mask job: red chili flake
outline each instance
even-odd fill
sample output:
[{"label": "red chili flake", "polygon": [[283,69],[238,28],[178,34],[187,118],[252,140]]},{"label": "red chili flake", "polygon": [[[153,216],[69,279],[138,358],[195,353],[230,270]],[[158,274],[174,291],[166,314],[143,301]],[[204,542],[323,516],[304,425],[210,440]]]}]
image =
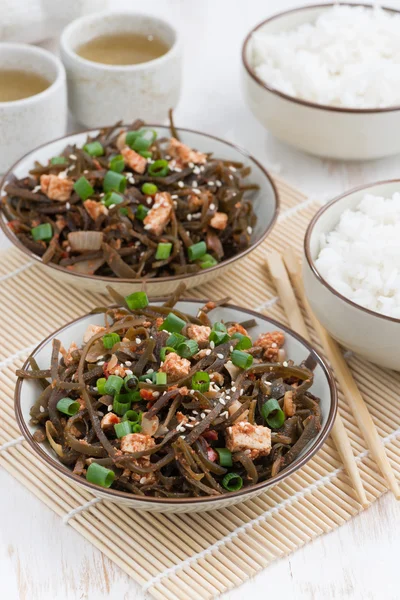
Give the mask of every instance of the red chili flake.
[{"label": "red chili flake", "polygon": [[211,440],[216,441],[218,438],[218,433],[214,430],[206,430],[202,435],[203,438],[207,440]]},{"label": "red chili flake", "polygon": [[140,396],[145,400],[152,400],[154,401],[153,393],[152,390],[142,389],[140,391]]},{"label": "red chili flake", "polygon": [[218,455],[216,451],[211,447],[208,447],[207,450],[207,456],[210,461],[214,462],[218,459]]}]

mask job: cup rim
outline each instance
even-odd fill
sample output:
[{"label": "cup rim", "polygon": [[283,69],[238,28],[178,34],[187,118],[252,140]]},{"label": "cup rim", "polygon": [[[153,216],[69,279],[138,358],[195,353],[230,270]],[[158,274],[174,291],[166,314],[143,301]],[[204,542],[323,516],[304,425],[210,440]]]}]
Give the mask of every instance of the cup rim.
[{"label": "cup rim", "polygon": [[[259,77],[247,57],[247,48],[252,37],[252,35],[265,25],[293,13],[297,13],[313,9],[329,9],[336,5],[336,3],[331,2],[326,4],[310,4],[297,7],[276,13],[270,17],[262,21],[252,28],[243,41],[241,55],[243,67],[249,76],[261,87],[267,91],[285,100],[302,106],[336,113],[349,114],[378,114],[399,111],[400,105],[395,105],[384,107],[356,108],[318,103],[296,97],[281,91],[268,84]],[[373,9],[375,5],[366,3],[342,2],[341,1],[337,4],[341,6],[360,7]],[[387,12],[400,14],[400,9],[380,5],[381,9]]]},{"label": "cup rim", "polygon": [[349,305],[367,314],[386,321],[400,324],[400,318],[392,317],[367,308],[359,304],[348,298],[336,290],[321,274],[317,268],[314,260],[311,255],[311,239],[315,225],[322,215],[334,205],[338,203],[342,200],[355,193],[363,190],[367,191],[369,189],[381,185],[398,183],[400,188],[400,179],[392,179],[388,180],[382,180],[371,183],[358,186],[336,197],[320,208],[310,221],[305,234],[303,247],[304,251],[304,255],[310,269],[318,281],[323,285],[335,296]]},{"label": "cup rim", "polygon": [[21,99],[2,102],[0,102],[0,109],[17,106],[21,106],[33,103],[39,101],[54,90],[64,84],[66,80],[66,75],[64,66],[61,61],[56,55],[49,51],[40,47],[31,45],[30,44],[9,42],[0,42],[0,49],[5,48],[19,50],[23,50],[32,55],[39,55],[49,60],[56,69],[56,77],[45,90],[36,94]]},{"label": "cup rim", "polygon": [[[60,37],[60,48],[71,59],[86,66],[99,71],[119,72],[124,73],[141,71],[153,66],[157,66],[168,60],[176,52],[180,45],[180,32],[167,20],[150,14],[127,10],[111,11],[106,10],[83,16],[76,19],[67,25],[63,30]],[[155,59],[141,63],[129,65],[113,65],[95,62],[84,58],[79,55],[72,46],[70,38],[75,32],[78,29],[85,25],[99,21],[105,18],[109,19],[115,16],[144,17],[161,24],[172,31],[175,39],[166,53]]]},{"label": "cup rim", "polygon": [[[191,497],[185,498],[159,498],[142,496],[111,488],[100,488],[75,474],[55,458],[44,451],[40,444],[35,442],[23,416],[21,402],[21,390],[24,380],[19,376],[16,382],[14,396],[14,408],[17,422],[21,431],[32,450],[51,467],[74,482],[87,488],[97,495],[99,491],[111,500],[126,500],[141,501],[148,505],[168,505],[172,506],[213,504],[213,502],[232,498],[245,497],[250,493],[272,487],[276,484],[301,468],[323,447],[335,421],[338,407],[338,395],[336,383],[331,369],[326,361],[315,347],[294,330],[278,321],[253,309],[241,307],[235,304],[227,303],[226,307],[232,308],[259,319],[272,325],[288,334],[302,344],[305,349],[314,357],[321,369],[329,387],[330,403],[327,416],[325,422],[321,428],[319,438],[313,440],[311,445],[302,457],[299,457],[285,469],[272,478],[244,488],[235,492],[227,492],[218,496]],[[48,335],[44,340],[37,345],[30,355],[34,357],[39,351],[64,330],[88,317],[90,312],[67,323]],[[182,301],[196,304],[206,303],[205,299],[191,297],[182,299]],[[163,302],[168,299],[164,296],[150,298],[150,302],[154,301]],[[29,356],[22,367],[24,369],[29,365]]]}]

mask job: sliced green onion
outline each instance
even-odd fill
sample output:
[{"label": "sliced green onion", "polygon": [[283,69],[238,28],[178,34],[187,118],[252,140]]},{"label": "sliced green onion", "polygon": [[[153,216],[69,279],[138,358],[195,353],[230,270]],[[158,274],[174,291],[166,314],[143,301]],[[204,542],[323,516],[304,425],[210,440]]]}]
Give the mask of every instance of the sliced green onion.
[{"label": "sliced green onion", "polygon": [[172,333],[167,339],[165,344],[169,347],[175,348],[176,346],[185,341],[186,341],[187,338],[183,335],[179,333]]},{"label": "sliced green onion", "polygon": [[115,472],[102,466],[97,463],[93,462],[88,466],[86,474],[86,480],[89,482],[104,488],[110,488],[115,478]]},{"label": "sliced green onion", "polygon": [[196,354],[199,350],[199,348],[198,343],[194,340],[189,339],[184,342],[183,342],[177,346],[176,351],[179,355],[180,356],[184,358],[189,358]]},{"label": "sliced green onion", "polygon": [[37,241],[41,240],[45,241],[49,241],[52,237],[53,236],[52,227],[50,223],[45,223],[37,226],[31,229],[31,234],[34,240]]},{"label": "sliced green onion", "polygon": [[212,326],[212,330],[220,332],[227,332],[227,329],[225,324],[221,322],[217,322]]},{"label": "sliced green onion", "polygon": [[166,385],[167,383],[167,375],[165,372],[161,372],[161,371],[156,373],[156,385]]},{"label": "sliced green onion", "polygon": [[186,324],[186,322],[172,312],[168,314],[168,315],[161,325],[159,326],[159,330],[165,330],[171,333],[180,333],[180,332]]},{"label": "sliced green onion", "polygon": [[66,158],[63,156],[56,156],[52,158],[51,157],[50,163],[54,165],[62,164],[66,164],[67,162]]},{"label": "sliced green onion", "polygon": [[141,414],[136,411],[132,410],[128,410],[123,416],[122,421],[128,421],[132,424],[140,421],[141,419]]},{"label": "sliced green onion", "polygon": [[192,389],[199,391],[203,393],[209,391],[210,381],[210,377],[208,373],[204,371],[197,371],[193,376],[191,381],[191,385]]},{"label": "sliced green onion", "polygon": [[132,432],[135,433],[140,433],[142,428],[140,424],[138,423],[136,423],[132,425]]},{"label": "sliced green onion", "polygon": [[111,170],[109,170],[106,174],[103,181],[103,189],[105,193],[112,191],[123,193],[125,191],[127,183],[126,177],[121,174]]},{"label": "sliced green onion", "polygon": [[109,165],[109,169],[118,173],[120,173],[124,170],[125,166],[124,157],[120,154],[115,156],[110,160]]},{"label": "sliced green onion", "polygon": [[168,174],[169,170],[169,166],[167,161],[163,159],[160,159],[149,165],[148,170],[148,174],[153,177],[164,177]]},{"label": "sliced green onion", "polygon": [[57,403],[57,409],[64,414],[71,416],[75,415],[80,409],[80,403],[76,401],[69,398],[61,398]]},{"label": "sliced green onion", "polygon": [[233,465],[232,459],[232,455],[231,451],[226,448],[215,448],[215,449],[219,456],[219,462],[221,466],[226,467],[232,467]]},{"label": "sliced green onion", "polygon": [[204,254],[201,258],[199,264],[201,268],[202,269],[206,269],[214,266],[219,263],[218,262],[212,255],[208,254]]},{"label": "sliced green onion", "polygon": [[229,491],[237,491],[241,489],[243,485],[243,480],[241,476],[235,473],[230,472],[225,475],[222,481],[222,483],[223,487]]},{"label": "sliced green onion", "polygon": [[93,157],[98,157],[103,155],[104,153],[104,149],[102,145],[99,141],[94,141],[84,145],[83,150]]},{"label": "sliced green onion", "polygon": [[239,340],[235,347],[236,350],[244,350],[248,349],[252,347],[252,341],[249,337],[238,332],[237,332],[232,335],[232,339],[237,339]]},{"label": "sliced green onion", "polygon": [[114,425],[114,427],[117,438],[121,438],[132,433],[131,423],[127,420],[126,420]]},{"label": "sliced green onion", "polygon": [[253,356],[243,351],[234,349],[231,354],[231,360],[234,365],[239,367],[243,369],[247,369],[252,365],[253,361]]},{"label": "sliced green onion", "polygon": [[220,331],[211,331],[209,338],[210,341],[214,342],[215,346],[222,344],[229,340],[229,336],[226,332]]},{"label": "sliced green onion", "polygon": [[175,352],[175,348],[168,346],[164,347],[162,347],[160,351],[160,357],[161,361],[165,361],[166,356],[167,352]]},{"label": "sliced green onion", "polygon": [[164,243],[162,242],[158,244],[155,257],[158,260],[164,260],[170,257],[172,247],[172,243]]},{"label": "sliced green onion", "polygon": [[151,151],[143,150],[141,151],[139,151],[139,153],[142,157],[147,158],[152,158],[152,153]]},{"label": "sliced green onion", "polygon": [[98,393],[102,395],[106,395],[107,393],[105,387],[107,380],[106,378],[99,378],[96,382],[96,386]]},{"label": "sliced green onion", "polygon": [[202,257],[203,257],[207,250],[206,242],[202,241],[188,247],[187,249],[189,260],[192,262]]},{"label": "sliced green onion", "polygon": [[127,375],[124,379],[124,388],[129,392],[136,390],[139,381],[137,377],[133,374],[129,375]]},{"label": "sliced green onion", "polygon": [[150,146],[151,146],[152,142],[152,141],[142,136],[138,136],[133,142],[130,147],[137,152],[142,151],[147,151]]},{"label": "sliced green onion", "polygon": [[102,204],[103,204],[108,208],[114,205],[118,205],[124,201],[124,198],[119,194],[113,191],[112,191],[110,192],[109,192],[104,196],[102,200]]},{"label": "sliced green onion", "polygon": [[123,385],[124,381],[121,377],[114,375],[110,375],[107,380],[104,387],[105,391],[106,394],[113,395],[119,394],[120,391]]},{"label": "sliced green onion", "polygon": [[120,342],[121,339],[118,333],[107,333],[102,337],[102,341],[105,348],[107,349],[111,349],[116,343]]},{"label": "sliced green onion", "polygon": [[127,216],[129,216],[129,212],[127,207],[123,207],[119,209],[119,213],[122,215]]},{"label": "sliced green onion", "polygon": [[276,429],[280,428],[283,424],[285,420],[285,415],[279,404],[277,400],[272,398],[263,404],[261,409],[261,413],[264,419],[271,428]]},{"label": "sliced green onion", "polygon": [[130,131],[126,133],[125,140],[125,144],[131,147],[136,139],[141,136],[141,132],[139,130],[137,131]]},{"label": "sliced green onion", "polygon": [[158,189],[157,185],[156,185],[152,183],[144,183],[141,188],[142,193],[149,196],[153,196],[157,193]]},{"label": "sliced green onion", "polygon": [[124,395],[117,394],[113,401],[113,410],[117,415],[122,416],[131,408],[131,403],[130,401],[126,402],[119,401],[117,398]]},{"label": "sliced green onion", "polygon": [[145,206],[141,204],[137,207],[136,212],[136,218],[139,220],[143,221],[147,215],[150,209]]},{"label": "sliced green onion", "polygon": [[86,178],[87,177],[81,176],[75,183],[73,187],[76,192],[81,199],[83,201],[87,200],[94,192],[94,189]]},{"label": "sliced green onion", "polygon": [[127,305],[130,310],[135,310],[142,309],[148,306],[149,303],[147,295],[145,292],[135,292],[125,297],[125,301]]},{"label": "sliced green onion", "polygon": [[154,372],[152,373],[146,373],[140,376],[139,377],[139,381],[146,382],[149,380],[154,384],[155,384],[156,378],[156,373]]}]

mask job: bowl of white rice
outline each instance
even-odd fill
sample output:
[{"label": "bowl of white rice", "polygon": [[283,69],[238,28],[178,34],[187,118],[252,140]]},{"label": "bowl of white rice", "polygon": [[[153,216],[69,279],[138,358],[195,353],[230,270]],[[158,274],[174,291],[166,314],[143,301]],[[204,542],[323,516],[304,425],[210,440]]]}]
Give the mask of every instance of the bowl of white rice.
[{"label": "bowl of white rice", "polygon": [[244,94],[251,110],[259,121],[279,139],[309,153],[330,158],[349,160],[375,159],[400,152],[400,136],[392,134],[400,129],[400,11],[371,5],[325,4],[301,7],[278,14],[264,21],[252,29],[245,40],[242,49]]},{"label": "bowl of white rice", "polygon": [[379,365],[400,371],[400,180],[390,180],[357,188],[333,200],[321,208],[311,221],[306,232],[304,243],[303,276],[306,295],[316,316],[329,333],[343,346]]}]

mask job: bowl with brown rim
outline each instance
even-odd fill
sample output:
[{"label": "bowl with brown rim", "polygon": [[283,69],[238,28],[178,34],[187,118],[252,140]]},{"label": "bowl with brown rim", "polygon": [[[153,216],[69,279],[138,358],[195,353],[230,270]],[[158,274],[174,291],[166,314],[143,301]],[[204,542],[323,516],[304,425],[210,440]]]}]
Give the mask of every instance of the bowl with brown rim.
[{"label": "bowl with brown rim", "polygon": [[[0,227],[11,242],[25,254],[28,259],[38,264],[54,277],[72,285],[101,294],[107,284],[112,284],[123,296],[141,289],[145,280],[148,295],[161,295],[171,293],[179,283],[184,282],[187,288],[201,285],[228,272],[266,239],[276,220],[279,208],[279,198],[274,182],[268,173],[257,160],[241,148],[211,135],[187,129],[178,129],[181,140],[190,147],[226,160],[243,163],[244,167],[250,167],[251,171],[248,180],[258,185],[258,189],[247,192],[257,218],[257,222],[252,231],[249,247],[212,267],[193,273],[163,277],[130,279],[77,273],[57,264],[50,263],[44,264],[39,256],[26,247],[11,230],[3,212],[0,213]],[[75,145],[80,148],[85,144],[88,135],[96,136],[100,130],[90,130],[85,132],[64,137],[42,146],[24,156],[5,174],[0,189],[0,197],[5,195],[5,188],[14,175],[18,178],[27,176],[36,161],[45,164],[53,157],[61,154],[67,145]],[[159,125],[147,125],[156,131],[159,137],[170,136],[169,127]]]},{"label": "bowl with brown rim", "polygon": [[373,183],[356,188],[334,199],[320,209],[312,219],[305,233],[303,263],[303,276],[305,292],[312,309],[318,319],[327,330],[339,343],[356,353],[377,364],[391,369],[400,370],[400,319],[379,313],[357,304],[339,292],[322,276],[315,263],[321,248],[321,236],[327,234],[336,227],[343,212],[348,209],[353,210],[358,206],[366,193],[389,198],[400,189],[400,179]]},{"label": "bowl with brown rim", "polygon": [[[255,26],[247,35],[242,46],[242,79],[245,98],[252,112],[262,125],[279,139],[305,152],[323,157],[345,160],[363,160],[379,158],[400,152],[400,139],[391,133],[400,127],[400,106],[376,107],[362,109],[320,104],[292,96],[277,89],[262,80],[256,73],[253,51],[253,33],[261,33],[276,34],[297,29],[301,25],[315,22],[320,15],[332,8],[334,3],[301,6],[274,15]],[[340,5],[361,6],[373,10],[373,4],[350,4],[341,2]],[[381,7],[386,11],[395,14],[400,14],[396,9]]]},{"label": "bowl with brown rim", "polygon": [[[213,310],[213,319],[238,322],[254,318],[257,325],[250,331],[254,340],[259,334],[279,329],[285,334],[285,348],[287,355],[297,364],[311,356],[316,366],[314,370],[314,381],[310,391],[320,398],[322,426],[316,437],[310,441],[293,463],[273,478],[250,486],[244,486],[240,491],[227,493],[217,496],[192,497],[188,498],[160,498],[139,496],[111,488],[107,489],[101,488],[72,473],[68,467],[64,466],[46,443],[39,444],[34,440],[35,426],[31,424],[29,412],[42,388],[36,380],[18,378],[15,390],[15,406],[16,416],[20,429],[34,452],[46,463],[68,478],[72,482],[79,484],[98,497],[139,509],[156,512],[172,512],[177,513],[213,510],[239,503],[263,493],[305,465],[323,445],[332,427],[337,412],[337,392],[333,375],[323,358],[301,337],[285,326],[259,313],[233,305],[224,305]],[[92,314],[83,316],[67,324],[46,338],[32,353],[40,368],[47,368],[50,360],[52,348],[52,340],[57,337],[66,348],[73,341],[80,345],[88,324],[104,324],[104,315]],[[176,305],[176,309],[194,316],[205,301],[197,299],[185,299]],[[158,298],[153,304],[160,304],[165,300]],[[28,360],[24,366],[28,367]]]}]

